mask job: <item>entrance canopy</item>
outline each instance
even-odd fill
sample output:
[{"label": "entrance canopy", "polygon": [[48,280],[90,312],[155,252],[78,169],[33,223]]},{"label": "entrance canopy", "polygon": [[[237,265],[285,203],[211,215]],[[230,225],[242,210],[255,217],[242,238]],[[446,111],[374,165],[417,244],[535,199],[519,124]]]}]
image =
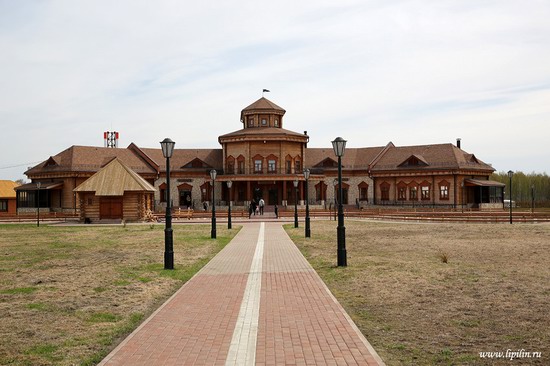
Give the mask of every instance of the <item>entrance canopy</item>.
[{"label": "entrance canopy", "polygon": [[470,186],[491,187],[505,187],[506,185],[502,183],[494,181],[489,180],[471,179],[466,179],[465,182],[465,186]]},{"label": "entrance canopy", "polygon": [[[40,190],[42,190],[61,189],[63,186],[63,182],[41,182]],[[38,190],[37,183],[38,182],[32,182],[34,183],[29,183],[13,188],[17,191],[34,191]]]}]

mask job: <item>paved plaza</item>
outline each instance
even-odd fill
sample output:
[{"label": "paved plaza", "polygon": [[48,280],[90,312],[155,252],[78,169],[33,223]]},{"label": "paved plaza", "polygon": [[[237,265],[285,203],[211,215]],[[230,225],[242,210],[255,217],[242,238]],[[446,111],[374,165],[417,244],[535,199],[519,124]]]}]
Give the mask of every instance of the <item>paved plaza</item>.
[{"label": "paved plaza", "polygon": [[244,223],[243,228],[226,247],[102,361],[100,365],[360,365],[383,365],[383,362],[290,239],[279,222],[258,222]]}]

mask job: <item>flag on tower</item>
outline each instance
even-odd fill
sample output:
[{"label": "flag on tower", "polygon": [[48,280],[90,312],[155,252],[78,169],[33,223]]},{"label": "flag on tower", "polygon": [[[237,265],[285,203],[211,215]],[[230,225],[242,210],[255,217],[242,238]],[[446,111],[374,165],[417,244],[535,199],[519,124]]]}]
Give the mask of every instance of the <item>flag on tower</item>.
[{"label": "flag on tower", "polygon": [[269,92],[271,91],[267,89],[263,89],[263,93],[265,92]]}]

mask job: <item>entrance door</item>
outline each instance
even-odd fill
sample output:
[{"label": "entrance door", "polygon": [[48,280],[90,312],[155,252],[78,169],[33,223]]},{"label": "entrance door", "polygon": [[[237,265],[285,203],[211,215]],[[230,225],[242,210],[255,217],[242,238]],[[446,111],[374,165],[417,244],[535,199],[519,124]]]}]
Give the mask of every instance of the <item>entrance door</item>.
[{"label": "entrance door", "polygon": [[100,204],[100,219],[123,219],[123,202],[122,197],[101,197]]},{"label": "entrance door", "polygon": [[180,192],[179,203],[180,206],[184,206],[188,208],[192,205],[191,198],[191,192],[186,190],[186,191],[181,190]]},{"label": "entrance door", "polygon": [[268,194],[268,205],[274,205],[279,204],[278,201],[278,190],[276,189],[269,189]]}]

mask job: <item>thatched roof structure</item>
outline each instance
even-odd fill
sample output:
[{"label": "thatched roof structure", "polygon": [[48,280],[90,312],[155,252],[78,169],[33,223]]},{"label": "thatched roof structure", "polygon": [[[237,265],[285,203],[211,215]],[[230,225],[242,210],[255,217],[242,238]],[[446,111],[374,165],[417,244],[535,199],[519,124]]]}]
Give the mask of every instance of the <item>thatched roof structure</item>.
[{"label": "thatched roof structure", "polygon": [[123,196],[125,191],[153,192],[157,190],[138,174],[131,169],[120,160],[116,158],[73,190],[76,192],[95,192],[96,196]]}]

